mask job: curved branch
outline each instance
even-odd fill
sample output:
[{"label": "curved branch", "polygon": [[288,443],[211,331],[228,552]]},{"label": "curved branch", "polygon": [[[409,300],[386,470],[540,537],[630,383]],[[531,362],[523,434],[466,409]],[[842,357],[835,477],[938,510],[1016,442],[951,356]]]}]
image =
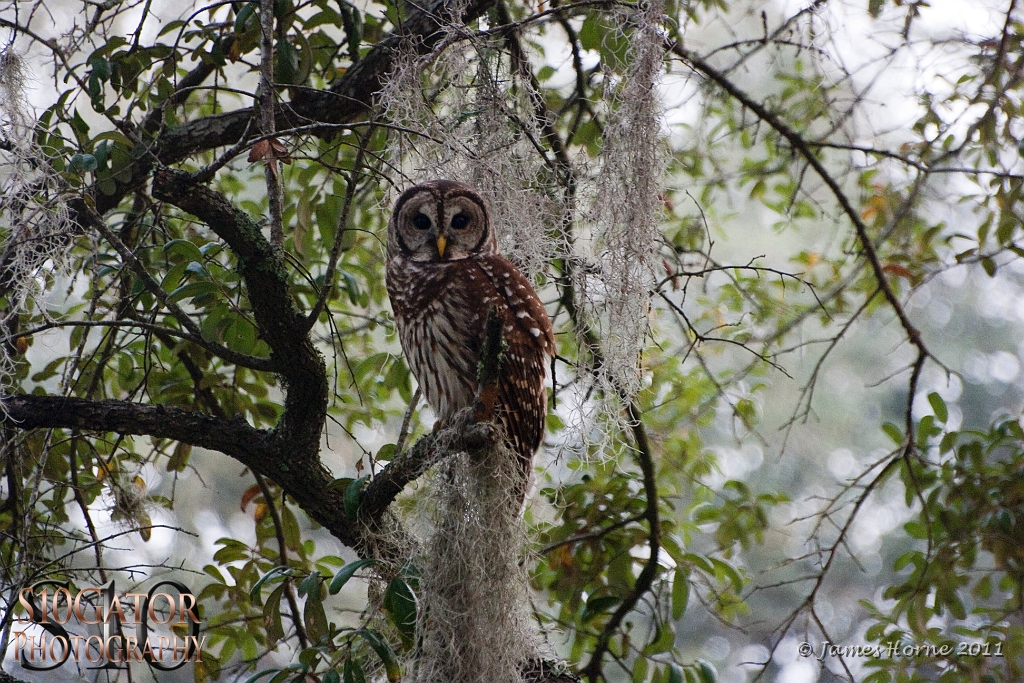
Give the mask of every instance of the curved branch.
[{"label": "curved branch", "polygon": [[359,517],[365,520],[375,520],[379,518],[407,484],[425,474],[431,467],[447,457],[462,452],[474,452],[491,447],[498,441],[498,432],[492,423],[472,423],[471,414],[467,412],[465,420],[457,420],[450,427],[422,437],[408,450],[396,457],[366,485],[360,496]]},{"label": "curved branch", "polygon": [[291,296],[283,252],[267,240],[252,217],[229,202],[223,195],[204,186],[197,186],[189,172],[161,169],[153,177],[153,196],[176,206],[205,222],[234,252],[260,334],[272,350],[272,359],[287,384],[284,411],[277,430],[278,435],[289,443],[294,458],[317,459],[328,400],[328,387],[325,363],[306,332],[305,318]]}]

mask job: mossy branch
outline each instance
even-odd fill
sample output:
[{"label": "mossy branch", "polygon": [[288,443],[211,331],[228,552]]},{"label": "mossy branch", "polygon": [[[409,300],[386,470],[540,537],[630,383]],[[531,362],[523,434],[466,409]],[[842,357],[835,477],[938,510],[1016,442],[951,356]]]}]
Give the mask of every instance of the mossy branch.
[{"label": "mossy branch", "polygon": [[474,405],[474,418],[476,422],[488,422],[492,420],[498,393],[501,365],[507,345],[502,336],[503,322],[493,306],[489,306],[485,322],[483,339],[477,369],[477,390]]}]

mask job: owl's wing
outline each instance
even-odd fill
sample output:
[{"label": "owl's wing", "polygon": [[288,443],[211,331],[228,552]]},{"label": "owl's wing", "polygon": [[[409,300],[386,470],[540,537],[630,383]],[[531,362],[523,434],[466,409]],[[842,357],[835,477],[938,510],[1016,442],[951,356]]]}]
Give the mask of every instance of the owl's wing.
[{"label": "owl's wing", "polygon": [[488,306],[494,306],[503,323],[502,335],[507,347],[503,358],[496,410],[511,444],[518,454],[528,475],[533,456],[543,438],[546,413],[546,393],[545,382],[547,358],[555,352],[553,328],[543,305],[527,278],[507,260],[499,256],[489,256],[475,260],[490,286],[481,298],[479,304],[485,316]]}]

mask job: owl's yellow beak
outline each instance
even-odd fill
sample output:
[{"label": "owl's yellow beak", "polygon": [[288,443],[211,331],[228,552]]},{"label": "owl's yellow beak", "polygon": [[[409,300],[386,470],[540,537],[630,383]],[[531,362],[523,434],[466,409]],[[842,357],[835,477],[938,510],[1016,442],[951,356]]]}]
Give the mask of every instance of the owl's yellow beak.
[{"label": "owl's yellow beak", "polygon": [[443,257],[447,242],[446,237],[439,235],[436,240],[439,256]]}]

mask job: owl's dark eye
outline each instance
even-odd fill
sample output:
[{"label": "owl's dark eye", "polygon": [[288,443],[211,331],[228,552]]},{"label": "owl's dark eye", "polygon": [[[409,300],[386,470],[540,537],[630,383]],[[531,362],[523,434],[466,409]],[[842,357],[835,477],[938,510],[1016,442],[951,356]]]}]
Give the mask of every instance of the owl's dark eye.
[{"label": "owl's dark eye", "polygon": [[454,229],[463,229],[468,225],[469,221],[469,217],[465,214],[459,213],[454,216],[451,220],[451,227]]},{"label": "owl's dark eye", "polygon": [[428,230],[431,226],[431,220],[427,215],[420,213],[415,216],[412,220],[413,226],[419,230]]}]

